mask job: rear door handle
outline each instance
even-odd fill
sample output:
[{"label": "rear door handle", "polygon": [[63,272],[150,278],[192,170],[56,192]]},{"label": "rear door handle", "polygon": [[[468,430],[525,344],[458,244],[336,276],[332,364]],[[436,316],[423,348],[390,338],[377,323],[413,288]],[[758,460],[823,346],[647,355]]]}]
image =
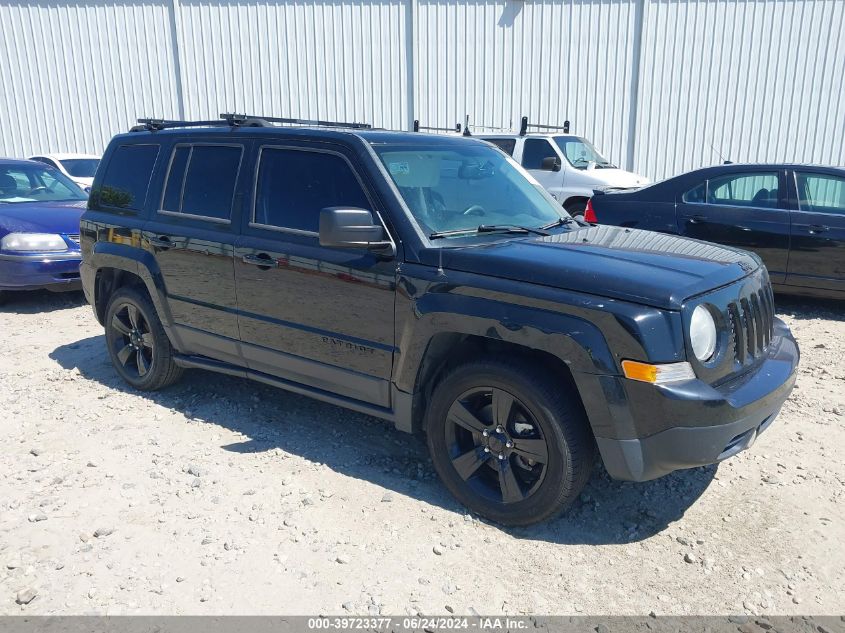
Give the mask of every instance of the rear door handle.
[{"label": "rear door handle", "polygon": [[262,253],[257,255],[249,254],[243,256],[242,261],[247,264],[265,268],[274,267],[278,266],[278,260],[265,253]]},{"label": "rear door handle", "polygon": [[829,227],[824,225],[814,224],[809,226],[807,231],[811,234],[816,234],[825,232],[829,230]]},{"label": "rear door handle", "polygon": [[148,238],[149,243],[153,246],[158,248],[167,249],[173,247],[173,243],[168,236],[160,236],[158,237],[152,237]]},{"label": "rear door handle", "polygon": [[706,222],[706,216],[698,214],[694,214],[696,215],[687,216],[686,220],[687,219],[690,224],[701,224]]}]

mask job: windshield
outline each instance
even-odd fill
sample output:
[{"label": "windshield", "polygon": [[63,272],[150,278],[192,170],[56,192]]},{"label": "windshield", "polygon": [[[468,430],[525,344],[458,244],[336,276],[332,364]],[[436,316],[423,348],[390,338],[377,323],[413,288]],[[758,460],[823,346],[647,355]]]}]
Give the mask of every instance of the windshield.
[{"label": "windshield", "polygon": [[473,232],[480,226],[516,225],[536,229],[569,216],[544,189],[508,157],[493,147],[467,142],[445,148],[414,145],[391,145],[374,147],[413,215],[427,234],[457,231]]},{"label": "windshield", "polygon": [[87,196],[79,187],[63,174],[54,168],[38,164],[21,164],[4,165],[0,162],[0,203],[18,203],[40,201],[71,201],[86,200]]},{"label": "windshield", "polygon": [[554,140],[570,164],[577,169],[587,169],[589,163],[594,162],[597,168],[613,168],[614,166],[605,158],[600,153],[590,142],[585,139],[579,137],[565,136],[556,136]]},{"label": "windshield", "polygon": [[100,159],[94,158],[85,158],[83,159],[64,159],[61,162],[68,174],[77,178],[93,178],[99,165]]}]

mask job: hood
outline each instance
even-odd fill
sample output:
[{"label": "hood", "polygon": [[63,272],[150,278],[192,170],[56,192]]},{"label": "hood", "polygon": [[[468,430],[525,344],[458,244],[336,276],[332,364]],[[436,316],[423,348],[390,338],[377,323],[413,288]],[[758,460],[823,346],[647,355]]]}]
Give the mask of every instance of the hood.
[{"label": "hood", "polygon": [[596,184],[607,185],[615,187],[641,187],[650,183],[649,179],[643,176],[631,172],[616,168],[596,168],[585,172],[589,178],[596,180]]},{"label": "hood", "polygon": [[13,232],[46,233],[72,235],[79,234],[80,218],[87,205],[87,200],[68,202],[28,202],[4,204],[0,203],[0,237]]},{"label": "hood", "polygon": [[[513,240],[477,247],[446,249],[442,254],[443,269],[490,275],[522,282],[538,284],[667,309],[679,310],[686,299],[729,284],[750,274],[762,266],[756,255],[740,250],[700,241],[647,231],[611,226],[599,226],[579,229],[546,237]],[[437,265],[437,249],[428,249],[425,261]]]}]

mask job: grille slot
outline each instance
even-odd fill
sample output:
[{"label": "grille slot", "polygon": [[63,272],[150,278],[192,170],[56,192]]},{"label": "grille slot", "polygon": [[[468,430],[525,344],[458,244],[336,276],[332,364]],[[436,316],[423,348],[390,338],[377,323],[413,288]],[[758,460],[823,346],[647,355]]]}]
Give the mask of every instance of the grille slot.
[{"label": "grille slot", "polygon": [[759,357],[763,354],[771,341],[773,334],[774,304],[772,291],[770,285],[766,285],[757,291],[728,304],[727,314],[732,330],[732,334],[735,360],[741,364]]},{"label": "grille slot", "polygon": [[79,244],[80,240],[80,235],[78,234],[68,234],[67,236],[69,240],[75,243],[75,244]]}]

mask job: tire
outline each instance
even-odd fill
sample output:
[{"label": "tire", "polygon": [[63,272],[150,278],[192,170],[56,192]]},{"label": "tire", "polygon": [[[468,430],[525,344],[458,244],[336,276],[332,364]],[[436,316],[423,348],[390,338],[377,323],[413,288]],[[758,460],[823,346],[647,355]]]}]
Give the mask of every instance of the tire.
[{"label": "tire", "polygon": [[[427,442],[435,469],[443,483],[457,499],[475,513],[503,525],[522,526],[541,522],[559,514],[576,499],[590,477],[595,459],[595,443],[577,394],[560,386],[527,362],[502,358],[489,358],[469,362],[450,371],[435,388],[426,416]],[[496,420],[503,424],[500,433]]]},{"label": "tire", "polygon": [[110,299],[106,310],[105,323],[105,335],[108,352],[114,366],[123,380],[136,389],[146,391],[158,390],[174,383],[181,378],[184,370],[173,361],[174,351],[148,294],[134,287],[124,287],[117,290]]},{"label": "tire", "polygon": [[564,205],[564,209],[572,216],[582,216],[585,214],[587,202],[586,200],[576,200],[568,202]]}]

